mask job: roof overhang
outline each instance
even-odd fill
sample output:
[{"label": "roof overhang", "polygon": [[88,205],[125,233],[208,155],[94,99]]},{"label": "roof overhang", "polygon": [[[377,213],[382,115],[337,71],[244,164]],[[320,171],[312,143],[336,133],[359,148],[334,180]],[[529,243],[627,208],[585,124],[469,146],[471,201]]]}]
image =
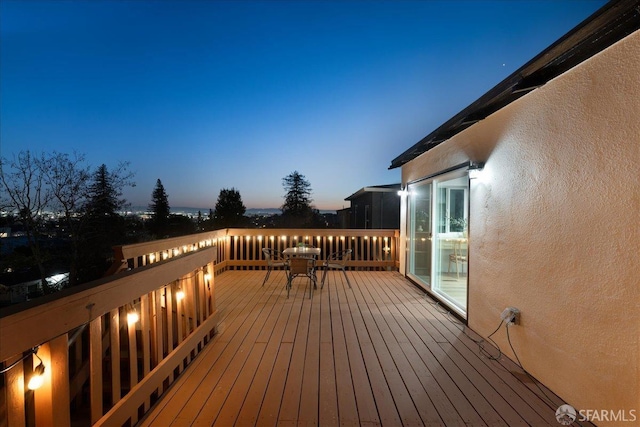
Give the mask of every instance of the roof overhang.
[{"label": "roof overhang", "polygon": [[541,86],[632,33],[640,28],[640,0],[612,0],[597,11],[553,44],[502,81],[477,100],[429,134],[392,161],[389,169],[393,169],[401,166],[452,137],[530,92]]},{"label": "roof overhang", "polygon": [[401,183],[395,184],[364,187],[359,190],[351,195],[344,199],[345,201],[349,201],[359,197],[364,194],[378,192],[376,193],[385,192],[398,192],[401,188]]}]

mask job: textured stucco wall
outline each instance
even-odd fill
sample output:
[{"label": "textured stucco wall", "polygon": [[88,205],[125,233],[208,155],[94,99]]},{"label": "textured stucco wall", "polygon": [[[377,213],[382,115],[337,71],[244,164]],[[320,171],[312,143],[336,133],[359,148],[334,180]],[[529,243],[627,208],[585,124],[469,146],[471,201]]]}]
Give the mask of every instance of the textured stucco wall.
[{"label": "textured stucco wall", "polygon": [[[485,336],[494,330],[504,307],[513,306],[522,309],[521,325],[511,328],[512,342],[525,368],[569,403],[579,409],[635,410],[640,423],[640,32],[637,32],[404,166],[402,172],[404,183],[469,160],[487,161],[482,178],[471,181],[468,325]],[[506,354],[514,358],[502,329],[494,338]],[[598,421],[598,425],[616,425]]]}]

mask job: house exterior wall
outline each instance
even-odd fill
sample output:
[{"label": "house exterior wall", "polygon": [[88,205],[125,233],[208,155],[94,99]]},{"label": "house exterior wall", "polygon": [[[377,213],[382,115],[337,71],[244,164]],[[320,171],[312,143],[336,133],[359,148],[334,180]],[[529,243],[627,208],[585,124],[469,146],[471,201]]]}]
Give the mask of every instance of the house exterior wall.
[{"label": "house exterior wall", "polygon": [[[396,191],[384,191],[380,192],[367,192],[357,197],[351,199],[351,223],[350,228],[355,228],[360,229],[364,228],[373,229],[397,229],[399,225],[400,201]],[[367,224],[366,217],[368,212],[369,221]]]},{"label": "house exterior wall", "polygon": [[[640,422],[640,188],[640,32],[636,32],[607,49],[403,166],[403,184],[470,160],[487,162],[481,177],[470,182],[468,325],[485,337],[497,327],[502,310],[510,305],[521,309],[521,325],[510,328],[511,341],[525,369],[577,409],[618,410],[635,411],[636,422]],[[503,329],[493,337],[505,354],[514,359]],[[617,425],[599,419],[597,425]]]},{"label": "house exterior wall", "polygon": [[400,199],[398,196],[397,191],[392,192],[383,192],[379,194],[379,199],[376,207],[379,213],[379,219],[375,227],[381,229],[399,229]]}]

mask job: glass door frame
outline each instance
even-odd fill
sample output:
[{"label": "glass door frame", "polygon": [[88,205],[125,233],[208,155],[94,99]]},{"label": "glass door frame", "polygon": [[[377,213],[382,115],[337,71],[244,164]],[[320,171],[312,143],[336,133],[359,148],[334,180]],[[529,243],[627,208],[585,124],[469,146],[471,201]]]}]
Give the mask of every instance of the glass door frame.
[{"label": "glass door frame", "polygon": [[[429,176],[407,183],[406,189],[408,193],[406,209],[406,227],[405,232],[407,237],[406,254],[406,270],[405,275],[456,313],[465,319],[467,318],[468,298],[468,261],[466,267],[465,302],[464,306],[442,291],[436,280],[436,274],[441,274],[437,270],[442,262],[442,256],[438,246],[438,236],[440,228],[444,226],[444,233],[451,233],[451,221],[446,221],[442,224],[438,207],[439,199],[438,184],[455,179],[465,177],[466,181],[464,203],[465,239],[468,232],[468,221],[470,206],[470,183],[468,175],[468,162],[433,175]],[[429,228],[430,234],[430,270],[426,282],[424,274],[418,275],[414,269],[415,265],[416,231],[415,207],[414,198],[416,193],[415,188],[429,185],[431,209],[429,214],[431,223]],[[446,198],[444,206],[449,206],[450,201]],[[467,262],[468,260],[468,246],[467,248]],[[450,190],[445,190],[448,195]]]}]

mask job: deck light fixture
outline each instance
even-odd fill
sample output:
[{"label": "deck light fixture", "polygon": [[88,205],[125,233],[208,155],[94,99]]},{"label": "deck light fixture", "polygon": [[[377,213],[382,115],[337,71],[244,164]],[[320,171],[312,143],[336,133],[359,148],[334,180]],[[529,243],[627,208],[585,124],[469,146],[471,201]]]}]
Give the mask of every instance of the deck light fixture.
[{"label": "deck light fixture", "polygon": [[44,381],[44,377],[45,367],[41,358],[37,354],[38,349],[37,347],[33,350],[33,354],[39,361],[39,363],[34,370],[28,382],[27,387],[30,390],[35,390],[39,388],[43,385]]},{"label": "deck light fixture", "polygon": [[44,381],[44,376],[45,368],[44,363],[37,353],[39,346],[36,346],[21,358],[17,360],[3,369],[0,369],[0,374],[4,374],[16,366],[21,363],[30,356],[33,355],[39,360],[39,363],[33,371],[31,375],[27,384],[27,388],[30,390],[35,390],[39,388],[43,385]]},{"label": "deck light fixture", "polygon": [[139,321],[139,316],[133,305],[134,304],[128,304],[127,317],[127,321],[129,325],[132,325]]},{"label": "deck light fixture", "polygon": [[484,167],[484,163],[482,162],[470,162],[468,169],[469,179],[475,179],[479,177],[481,172],[482,171]]},{"label": "deck light fixture", "polygon": [[176,292],[176,299],[179,303],[183,298],[184,300],[185,295],[184,291],[180,288],[178,288],[178,289]]}]

